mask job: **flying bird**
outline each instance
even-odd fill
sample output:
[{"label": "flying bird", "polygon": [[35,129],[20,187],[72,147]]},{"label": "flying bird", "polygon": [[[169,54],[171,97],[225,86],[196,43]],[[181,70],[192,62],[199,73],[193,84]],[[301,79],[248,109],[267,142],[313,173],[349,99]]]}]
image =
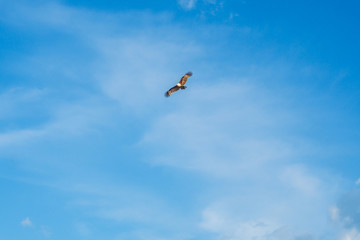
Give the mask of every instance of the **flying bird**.
[{"label": "flying bird", "polygon": [[185,89],[188,87],[184,86],[190,76],[192,76],[192,72],[187,72],[189,73],[186,73],[176,85],[168,90],[165,94],[166,97],[168,97],[173,93],[179,90],[180,89],[184,90]]}]

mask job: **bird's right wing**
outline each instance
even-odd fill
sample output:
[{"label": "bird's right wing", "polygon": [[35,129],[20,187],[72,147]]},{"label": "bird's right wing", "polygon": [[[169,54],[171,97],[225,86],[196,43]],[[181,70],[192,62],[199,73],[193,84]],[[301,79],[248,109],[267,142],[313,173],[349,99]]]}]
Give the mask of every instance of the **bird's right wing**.
[{"label": "bird's right wing", "polygon": [[168,97],[173,93],[179,90],[180,88],[180,87],[176,85],[177,86],[175,86],[171,88],[165,93],[165,97]]}]

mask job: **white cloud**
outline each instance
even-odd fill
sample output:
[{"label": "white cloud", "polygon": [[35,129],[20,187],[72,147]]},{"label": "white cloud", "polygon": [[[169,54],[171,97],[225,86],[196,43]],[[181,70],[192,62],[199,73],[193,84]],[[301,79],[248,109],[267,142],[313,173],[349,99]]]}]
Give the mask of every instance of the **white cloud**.
[{"label": "white cloud", "polygon": [[330,215],[330,219],[333,221],[335,221],[339,220],[339,208],[335,206],[332,206],[329,210]]},{"label": "white cloud", "polygon": [[[48,114],[53,116],[45,123],[42,122],[37,126],[31,128],[17,129],[11,130],[6,132],[0,133],[0,147],[5,149],[10,146],[23,146],[32,142],[36,142],[33,140],[54,139],[65,138],[71,136],[80,136],[94,131],[94,126],[100,127],[109,124],[107,115],[111,114],[113,108],[110,104],[107,106],[103,105],[100,100],[97,101],[90,98],[86,100],[70,104],[58,105],[55,109],[51,109]],[[9,148],[3,151],[11,150]]]},{"label": "white cloud", "polygon": [[337,232],[338,238],[336,239],[343,240],[360,240],[360,217],[359,212],[360,206],[359,202],[360,198],[360,191],[357,189],[353,189],[344,193],[339,199],[336,206],[330,207],[330,217],[338,231]]},{"label": "white cloud", "polygon": [[355,184],[357,185],[360,185],[360,178],[358,179],[357,180]]},{"label": "white cloud", "polygon": [[87,224],[83,223],[79,223],[75,224],[76,229],[80,235],[84,236],[88,236],[91,235],[91,231]]},{"label": "white cloud", "polygon": [[[154,105],[163,102],[163,94],[169,87],[181,77],[182,72],[174,74],[176,67],[183,65],[189,55],[195,57],[199,51],[199,47],[195,44],[189,42],[184,39],[180,41],[182,34],[179,32],[178,40],[166,38],[159,39],[151,34],[144,40],[141,32],[130,39],[125,38],[100,40],[98,44],[99,50],[105,64],[100,65],[101,72],[96,73],[98,81],[104,93],[111,98],[117,101],[123,106],[129,106],[135,111],[147,112],[149,106],[151,111]],[[162,35],[159,28],[159,30],[155,30],[158,34]]]},{"label": "white cloud", "polygon": [[328,209],[332,200],[332,184],[324,181],[317,172],[313,172],[304,164],[300,165],[295,162],[313,150],[304,139],[294,137],[288,138],[286,133],[300,120],[293,117],[299,115],[286,108],[278,97],[269,94],[259,86],[255,86],[242,79],[226,84],[218,83],[222,80],[210,79],[211,85],[195,85],[197,94],[190,93],[181,97],[181,103],[175,95],[172,100],[177,110],[157,119],[139,144],[139,146],[152,153],[146,157],[145,161],[203,174],[212,179],[220,178],[224,182],[221,189],[213,186],[211,192],[212,198],[202,212],[201,228],[214,233],[221,239],[297,239],[312,239],[312,235],[319,236],[326,231],[328,222]]},{"label": "white cloud", "polygon": [[306,239],[314,239],[313,236],[308,233],[304,232],[300,232],[295,229],[288,228],[286,225],[277,223],[276,220],[263,219],[249,220],[247,221],[241,220],[240,221],[241,217],[228,216],[225,214],[215,210],[216,209],[205,209],[202,214],[202,221],[199,226],[206,230],[218,234],[219,237],[216,239],[229,240],[254,239],[265,240],[270,240],[279,239],[283,240]]},{"label": "white cloud", "polygon": [[30,219],[29,218],[28,216],[26,219],[25,217],[25,219],[21,221],[21,225],[24,227],[29,227],[33,226],[33,225]]},{"label": "white cloud", "polygon": [[[0,106],[0,119],[4,120],[7,119],[17,117],[23,113],[27,111],[31,104],[40,104],[41,99],[47,94],[47,91],[43,89],[33,88],[15,87],[9,89],[5,91],[0,94],[0,100],[2,103]],[[17,109],[18,111],[12,110],[18,106],[18,105],[27,106],[21,109]]]},{"label": "white cloud", "polygon": [[41,226],[41,232],[44,237],[49,238],[50,238],[52,234],[49,229],[49,227],[45,226]]},{"label": "white cloud", "polygon": [[189,10],[194,9],[196,4],[197,0],[178,0],[179,5],[186,10]]},{"label": "white cloud", "polygon": [[203,0],[207,3],[212,4],[216,4],[217,2],[217,0]]},{"label": "white cloud", "polygon": [[284,170],[280,178],[290,186],[294,188],[302,194],[317,196],[319,190],[319,180],[315,177],[308,174],[304,168],[304,167],[297,165],[293,165],[291,166],[287,166]]},{"label": "white cloud", "polygon": [[[280,169],[272,168],[268,168],[267,176],[254,172],[254,178],[249,177],[237,181],[231,185],[227,180],[226,190],[214,188],[214,195],[218,197],[212,198],[212,202],[203,210],[200,225],[203,229],[215,233],[221,239],[227,240],[234,239],[256,239],[267,240],[280,239],[284,240],[303,239],[315,239],[327,232],[328,222],[326,211],[331,201],[332,197],[329,190],[329,186],[311,174],[304,167],[300,170],[297,168],[291,170],[296,180],[278,178],[278,176],[285,176],[276,172],[278,171],[288,173],[289,167],[280,167]],[[303,186],[303,183],[313,184],[313,182],[317,183],[309,189]]]},{"label": "white cloud", "polygon": [[342,235],[340,239],[341,240],[360,240],[360,232],[355,228],[351,228],[353,229],[346,230]]},{"label": "white cloud", "polygon": [[230,13],[229,18],[231,20],[232,20],[240,15],[237,13]]},{"label": "white cloud", "polygon": [[24,130],[17,130],[6,133],[1,133],[0,136],[0,147],[7,146],[16,143],[20,143],[24,141],[38,137],[43,135],[43,131],[42,130],[30,129],[26,129]]},{"label": "white cloud", "polygon": [[[70,184],[61,185],[56,187],[65,189],[65,191],[69,191],[75,194],[77,200],[74,200],[71,204],[72,206],[83,207],[90,207],[89,210],[92,215],[100,218],[114,221],[120,223],[131,221],[145,225],[150,225],[154,227],[159,226],[173,227],[177,224],[183,223],[183,217],[175,215],[176,210],[171,207],[156,194],[151,193],[146,189],[139,188],[136,186],[131,186],[129,183],[125,185],[115,184],[103,180],[102,182],[93,183],[89,181],[79,184],[71,183],[72,187],[69,187]],[[77,224],[76,226],[79,231],[87,229],[87,225],[83,224]],[[176,219],[176,221],[171,220]]]},{"label": "white cloud", "polygon": [[272,129],[279,129],[281,113],[267,111],[268,103],[272,101],[259,88],[253,89],[239,80],[236,84],[213,84],[209,86],[197,85],[191,88],[196,88],[197,94],[190,92],[182,97],[182,101],[190,104],[180,104],[174,95],[175,104],[179,104],[174,112],[159,118],[144,137],[140,145],[150,150],[162,146],[162,151],[155,151],[160,155],[154,154],[152,158],[148,159],[158,164],[168,165],[207,173],[213,176],[230,177],[243,177],[248,175],[249,171],[261,170],[266,165],[271,165],[291,157],[299,150],[295,150],[289,142],[285,140],[279,132]]},{"label": "white cloud", "polygon": [[277,224],[269,222],[265,220],[253,220],[245,222],[238,220],[226,215],[226,213],[214,209],[208,208],[203,211],[202,216],[202,221],[200,224],[201,227],[206,230],[212,232],[220,234],[220,239],[261,239],[266,236],[272,233],[280,227]]}]

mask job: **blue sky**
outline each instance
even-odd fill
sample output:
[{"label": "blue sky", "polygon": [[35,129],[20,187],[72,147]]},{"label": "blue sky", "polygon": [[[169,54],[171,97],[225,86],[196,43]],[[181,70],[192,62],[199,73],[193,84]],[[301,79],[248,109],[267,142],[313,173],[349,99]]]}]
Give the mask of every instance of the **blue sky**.
[{"label": "blue sky", "polygon": [[[159,240],[172,239],[241,240],[245,239],[268,240],[360,240],[360,148],[360,87],[359,74],[360,60],[359,3],[355,1],[305,1],[221,0],[120,1],[24,0],[14,1],[0,0],[0,239],[8,240],[29,239],[68,239]],[[175,84],[186,71],[193,71],[186,90],[164,99],[164,92]]]}]

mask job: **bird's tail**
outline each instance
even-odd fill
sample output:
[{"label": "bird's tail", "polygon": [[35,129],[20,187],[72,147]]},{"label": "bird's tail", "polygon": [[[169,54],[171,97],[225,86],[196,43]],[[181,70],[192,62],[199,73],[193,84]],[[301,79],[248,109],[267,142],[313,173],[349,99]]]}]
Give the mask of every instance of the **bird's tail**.
[{"label": "bird's tail", "polygon": [[164,95],[166,96],[164,97],[170,97],[169,91],[166,91]]},{"label": "bird's tail", "polygon": [[184,75],[192,76],[192,72],[189,72]]}]

